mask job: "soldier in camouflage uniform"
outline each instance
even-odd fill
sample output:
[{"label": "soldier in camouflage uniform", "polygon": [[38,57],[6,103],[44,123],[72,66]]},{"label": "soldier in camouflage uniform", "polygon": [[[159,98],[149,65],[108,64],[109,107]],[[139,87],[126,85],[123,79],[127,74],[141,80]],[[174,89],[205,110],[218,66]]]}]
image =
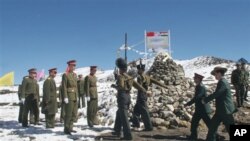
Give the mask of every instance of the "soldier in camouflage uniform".
[{"label": "soldier in camouflage uniform", "polygon": [[73,71],[75,70],[76,62],[75,60],[71,60],[67,62],[68,66],[67,72],[63,74],[62,79],[62,88],[65,105],[65,110],[64,129],[64,133],[67,134],[71,135],[71,132],[76,132],[73,128],[74,119],[76,119],[77,103],[78,94],[77,83],[77,76]]},{"label": "soldier in camouflage uniform", "polygon": [[132,140],[132,136],[128,119],[128,112],[129,106],[131,102],[130,92],[133,86],[139,90],[146,94],[148,94],[146,90],[139,84],[136,81],[132,80],[134,79],[127,74],[126,73],[127,69],[127,65],[125,60],[121,58],[119,58],[116,60],[116,64],[119,69],[119,75],[117,76],[117,80],[116,85],[114,84],[110,86],[114,88],[118,91],[117,97],[118,109],[116,113],[116,117],[114,129],[115,132],[111,133],[114,135],[120,136],[121,129],[123,126],[123,133],[124,137],[120,139],[128,140]]},{"label": "soldier in camouflage uniform", "polygon": [[244,90],[244,94],[243,97],[245,101],[248,101],[247,96],[249,85],[249,72],[250,71],[246,70],[246,64],[244,63],[242,63],[242,67],[243,79]]},{"label": "soldier in camouflage uniform", "polygon": [[[133,121],[133,125],[131,126],[139,128],[140,126],[140,115],[141,117],[145,127],[144,131],[152,131],[153,129],[152,123],[151,122],[149,113],[147,105],[147,100],[148,96],[143,91],[139,90],[138,89],[137,100],[134,109],[132,123]],[[149,84],[150,86],[152,82],[153,83],[166,88],[168,87],[158,81],[150,77],[144,73],[145,69],[145,65],[144,65],[140,63],[140,65],[137,65],[138,74],[137,81],[145,90],[148,90]]]},{"label": "soldier in camouflage uniform", "polygon": [[28,116],[29,112],[33,111],[35,118],[35,124],[39,124],[39,111],[38,107],[40,99],[39,94],[39,87],[35,78],[36,74],[36,69],[32,68],[33,69],[28,70],[29,74],[29,76],[24,78],[22,82],[22,88],[21,92],[22,96],[21,97],[21,101],[24,105],[24,109],[22,122],[22,126],[24,127],[28,127]]},{"label": "soldier in camouflage uniform", "polygon": [[78,83],[77,81],[78,85],[79,98],[78,101],[78,108],[84,108],[85,106],[85,92],[84,88],[85,84],[84,86],[84,80],[82,75],[80,75],[82,74],[78,75]]},{"label": "soldier in camouflage uniform", "polygon": [[231,94],[230,86],[226,79],[225,80],[224,75],[227,70],[226,68],[220,67],[215,67],[211,74],[214,75],[218,82],[215,92],[207,97],[203,98],[202,101],[203,104],[207,103],[215,99],[215,103],[216,109],[215,113],[209,125],[209,130],[207,136],[207,141],[216,141],[216,134],[218,127],[219,126],[221,122],[223,122],[229,134],[229,129],[230,125],[234,125],[234,120],[233,115],[237,110],[234,105]]},{"label": "soldier in camouflage uniform", "polygon": [[54,79],[55,75],[56,77],[57,69],[55,68],[49,70],[49,76],[45,81],[43,87],[43,97],[42,106],[42,110],[45,115],[46,121],[46,128],[54,128],[55,122],[55,115],[57,112],[58,108],[57,101],[56,84]]},{"label": "soldier in camouflage uniform", "polygon": [[198,135],[197,133],[197,129],[199,125],[199,121],[202,119],[208,128],[211,120],[209,114],[211,113],[211,109],[209,104],[202,104],[201,102],[202,98],[203,98],[207,97],[206,90],[205,86],[202,83],[203,78],[205,77],[199,74],[195,73],[194,80],[194,81],[196,84],[195,92],[195,96],[192,98],[193,99],[184,105],[185,106],[189,106],[195,103],[195,111],[192,118],[191,125],[191,134],[189,137],[190,140],[197,140]]},{"label": "soldier in camouflage uniform", "polygon": [[99,123],[97,122],[99,122],[96,115],[98,110],[98,101],[97,84],[97,79],[95,75],[97,70],[97,66],[91,66],[90,69],[90,73],[89,75],[85,77],[85,81],[86,97],[88,102],[87,103],[87,117],[88,125],[89,127],[93,127],[94,125],[98,125]]},{"label": "soldier in camouflage uniform", "polygon": [[233,71],[231,75],[231,83],[234,85],[236,98],[238,108],[239,107],[241,107],[243,103],[242,104],[243,100],[242,101],[243,97],[240,95],[242,94],[241,91],[243,91],[239,88],[241,87],[242,75],[241,65],[242,64],[238,63],[236,65],[237,68],[234,70]]}]

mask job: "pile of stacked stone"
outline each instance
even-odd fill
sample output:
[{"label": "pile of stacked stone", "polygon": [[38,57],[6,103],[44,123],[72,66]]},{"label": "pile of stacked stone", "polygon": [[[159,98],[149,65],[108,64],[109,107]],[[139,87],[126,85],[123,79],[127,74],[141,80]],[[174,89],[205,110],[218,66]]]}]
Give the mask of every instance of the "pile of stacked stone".
[{"label": "pile of stacked stone", "polygon": [[185,127],[189,127],[193,112],[194,112],[194,106],[186,107],[184,109],[184,104],[188,102],[192,98],[194,94],[194,86],[193,82],[189,79],[185,78],[185,74],[182,66],[175,63],[172,59],[168,58],[168,55],[161,54],[156,57],[153,64],[147,73],[153,78],[163,83],[169,87],[167,88],[162,88],[153,84],[150,89],[153,93],[153,96],[148,99],[148,105],[153,125],[159,128],[168,128]]}]

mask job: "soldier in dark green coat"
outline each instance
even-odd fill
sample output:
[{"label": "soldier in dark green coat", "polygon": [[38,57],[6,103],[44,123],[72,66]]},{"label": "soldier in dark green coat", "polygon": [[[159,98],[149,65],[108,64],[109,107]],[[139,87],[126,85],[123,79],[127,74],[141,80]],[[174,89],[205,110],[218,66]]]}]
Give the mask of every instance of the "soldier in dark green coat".
[{"label": "soldier in dark green coat", "polygon": [[84,88],[85,84],[84,86],[84,80],[82,75],[80,75],[82,74],[78,75],[78,83],[77,81],[78,87],[79,96],[78,103],[78,108],[84,108],[85,106],[85,92]]},{"label": "soldier in dark green coat", "polygon": [[246,70],[246,64],[244,63],[242,63],[242,67],[243,79],[244,90],[244,94],[243,97],[245,101],[248,101],[247,96],[249,85],[249,72],[250,71]]},{"label": "soldier in dark green coat", "polygon": [[199,74],[195,73],[194,80],[194,81],[196,84],[195,90],[195,94],[191,101],[190,101],[183,106],[189,106],[195,103],[195,110],[194,114],[192,118],[191,125],[191,134],[189,138],[191,140],[197,140],[198,135],[197,133],[197,129],[199,125],[199,121],[202,119],[205,123],[208,128],[211,120],[209,114],[211,113],[211,109],[209,104],[202,104],[201,99],[207,97],[206,90],[205,86],[202,83],[203,78],[205,77]]},{"label": "soldier in dark green coat", "polygon": [[19,103],[19,111],[18,122],[21,123],[22,123],[23,110],[24,106],[22,102],[21,101],[21,88],[22,90],[21,85],[19,85],[18,88],[18,97],[20,102]]},{"label": "soldier in dark green coat", "polygon": [[99,123],[98,119],[96,115],[98,110],[98,101],[97,84],[97,76],[96,78],[95,74],[97,70],[97,66],[91,66],[90,69],[90,73],[89,75],[85,77],[85,82],[84,82],[86,86],[85,85],[86,93],[86,97],[88,102],[87,103],[87,117],[88,125],[89,127],[93,127],[93,125],[98,125]]},{"label": "soldier in dark green coat", "polygon": [[35,78],[36,74],[36,69],[32,68],[33,69],[28,70],[29,74],[29,76],[24,78],[22,82],[22,87],[21,94],[22,92],[21,100],[24,105],[24,109],[22,122],[22,126],[24,127],[28,127],[28,116],[29,112],[33,111],[35,118],[35,124],[39,124],[39,111],[38,107],[40,99],[39,94],[39,87]]},{"label": "soldier in dark green coat", "polygon": [[117,97],[118,109],[116,113],[116,117],[114,129],[115,132],[111,133],[114,135],[120,136],[121,129],[123,126],[123,133],[124,137],[120,139],[128,140],[132,140],[132,136],[128,119],[128,112],[129,106],[131,102],[130,92],[133,86],[139,90],[146,94],[148,94],[146,90],[139,84],[136,81],[132,80],[134,79],[127,74],[126,73],[127,69],[127,65],[125,60],[121,58],[119,58],[116,60],[116,64],[119,69],[119,75],[117,76],[117,80],[116,85],[111,85],[111,87],[116,88],[118,92]]},{"label": "soldier in dark green coat", "polygon": [[241,107],[243,103],[243,96],[244,90],[242,90],[240,89],[242,84],[241,85],[242,81],[242,74],[241,65],[242,64],[238,63],[236,65],[237,68],[234,70],[233,71],[231,75],[231,83],[234,85],[236,98],[238,108],[239,107]]},{"label": "soldier in dark green coat", "polygon": [[[148,98],[147,94],[140,90],[138,90],[137,99],[136,103],[134,108],[132,121],[133,123],[132,127],[136,127],[139,128],[140,126],[140,115],[145,127],[144,131],[152,131],[153,129],[152,122],[151,122],[149,113],[147,103],[147,98]],[[149,90],[148,89],[152,82],[153,83],[166,88],[168,87],[158,81],[152,78],[145,74],[144,73],[145,69],[145,65],[144,65],[140,63],[140,65],[137,65],[138,74],[137,81],[145,90]]]},{"label": "soldier in dark green coat", "polygon": [[223,122],[229,134],[229,129],[230,125],[234,125],[234,122],[233,113],[237,111],[236,110],[232,99],[230,88],[230,86],[226,79],[225,80],[224,75],[227,70],[226,68],[220,67],[215,67],[211,74],[215,76],[216,80],[218,80],[218,83],[215,92],[202,100],[203,105],[204,104],[215,99],[215,102],[216,110],[214,115],[210,122],[209,129],[207,136],[207,141],[215,141],[216,139],[216,134],[218,127],[219,126],[221,122]]},{"label": "soldier in dark green coat", "polygon": [[54,128],[55,122],[55,114],[57,113],[58,109],[57,101],[56,84],[54,78],[56,76],[57,70],[58,69],[54,68],[49,70],[49,76],[45,81],[43,85],[43,97],[42,106],[42,110],[45,115],[46,121],[46,128]]},{"label": "soldier in dark green coat", "polygon": [[75,60],[71,60],[67,62],[68,66],[68,70],[62,77],[62,88],[65,105],[65,110],[64,129],[64,133],[67,134],[71,134],[71,132],[75,132],[77,131],[73,130],[73,125],[75,119],[76,119],[77,103],[78,94],[77,83],[77,76],[73,71],[75,70],[76,62]]}]

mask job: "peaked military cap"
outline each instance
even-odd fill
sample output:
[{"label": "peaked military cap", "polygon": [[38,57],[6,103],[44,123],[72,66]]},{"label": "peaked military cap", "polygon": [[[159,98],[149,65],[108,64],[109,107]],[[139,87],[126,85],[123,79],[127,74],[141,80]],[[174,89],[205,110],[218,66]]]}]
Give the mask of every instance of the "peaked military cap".
[{"label": "peaked military cap", "polygon": [[202,79],[205,77],[197,73],[194,73],[194,78],[198,78],[202,80]]},{"label": "peaked military cap", "polygon": [[120,69],[126,70],[127,69],[127,65],[126,61],[122,58],[118,58],[116,61],[116,66]]},{"label": "peaked military cap", "polygon": [[210,74],[215,75],[216,72],[222,72],[220,73],[225,74],[227,70],[227,68],[221,67],[215,67],[213,71],[210,72],[212,73]]},{"label": "peaked military cap", "polygon": [[97,68],[97,66],[90,66],[90,70],[91,69]]},{"label": "peaked military cap", "polygon": [[48,72],[57,71],[57,68],[52,68],[47,71],[50,71]]},{"label": "peaked military cap", "polygon": [[27,71],[30,73],[36,73],[36,68],[32,68]]},{"label": "peaked military cap", "polygon": [[69,65],[73,64],[74,66],[76,64],[76,60],[70,60],[66,63]]}]

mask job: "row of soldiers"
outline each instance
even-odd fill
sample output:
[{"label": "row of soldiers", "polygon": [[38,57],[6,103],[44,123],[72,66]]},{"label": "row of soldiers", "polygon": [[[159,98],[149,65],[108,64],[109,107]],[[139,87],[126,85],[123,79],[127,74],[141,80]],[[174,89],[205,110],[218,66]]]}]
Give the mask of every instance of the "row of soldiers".
[{"label": "row of soldiers", "polygon": [[74,72],[76,65],[76,60],[71,60],[66,63],[68,64],[67,71],[63,74],[62,79],[61,85],[59,89],[60,102],[59,102],[57,93],[57,89],[56,84],[54,79],[57,73],[57,69],[55,68],[49,69],[49,74],[48,78],[44,81],[43,88],[43,95],[41,104],[40,104],[39,87],[36,78],[37,73],[35,68],[29,69],[29,75],[23,78],[22,84],[19,87],[18,94],[20,101],[20,108],[18,121],[22,124],[23,127],[28,127],[28,116],[30,112],[30,124],[34,123],[35,125],[38,124],[40,125],[39,120],[39,104],[42,108],[41,112],[45,114],[46,124],[46,128],[54,128],[55,124],[55,116],[58,110],[58,106],[61,106],[61,114],[60,118],[61,122],[64,122],[64,134],[71,134],[71,132],[77,132],[73,128],[73,123],[77,121],[78,107],[85,107],[85,96],[87,100],[87,116],[88,126],[91,127],[98,124],[98,120],[96,116],[97,112],[98,105],[97,84],[97,79],[95,75],[97,70],[97,66],[90,66],[90,74],[83,79],[82,75],[79,75],[79,79],[77,79],[77,75]]},{"label": "row of soldiers", "polygon": [[[214,93],[208,96],[207,96],[205,87],[202,83],[203,76],[196,73],[194,79],[196,85],[194,98],[184,106],[188,106],[194,103],[196,104],[195,112],[192,119],[191,132],[190,139],[196,140],[198,135],[197,133],[197,129],[200,119],[204,120],[209,129],[207,140],[212,141],[216,140],[218,126],[222,121],[225,125],[227,130],[229,131],[229,125],[234,124],[233,114],[238,110],[234,107],[229,84],[224,77],[227,70],[226,68],[216,67],[211,73],[218,81],[217,87]],[[151,122],[147,105],[147,98],[153,94],[148,92],[148,88],[151,83],[154,83],[162,87],[167,88],[167,86],[150,77],[144,73],[145,69],[145,65],[141,64],[137,66],[138,72],[137,81],[132,77],[127,74],[127,64],[125,60],[121,58],[116,60],[116,65],[119,69],[119,74],[117,75],[116,84],[110,85],[117,90],[118,94],[117,95],[118,111],[117,109],[113,135],[120,136],[122,127],[124,137],[121,139],[132,140],[132,136],[128,116],[128,111],[131,101],[130,92],[133,86],[138,90],[136,105],[135,105],[132,119],[133,127],[140,127],[140,118],[142,119],[145,128],[144,131],[152,131],[153,127]],[[68,62],[67,72],[63,75],[61,90],[63,94],[62,100],[65,107],[64,132],[67,134],[71,134],[71,132],[75,132],[73,129],[73,122],[76,117],[77,101],[78,94],[81,90],[77,89],[77,81],[76,74],[73,72],[77,62],[73,60]],[[88,117],[88,124],[91,128],[98,122],[96,117],[98,96],[97,95],[96,78],[94,75],[96,71],[96,67],[94,65],[90,70],[90,75],[86,76],[88,81],[83,81],[89,85],[86,93]],[[212,119],[209,115],[211,112],[208,102],[212,101],[215,98],[216,107],[216,111]],[[44,95],[50,92],[46,92],[45,85],[54,79],[53,72],[54,71],[50,70],[50,77],[47,78],[44,84]],[[53,81],[50,85],[55,85]],[[46,119],[50,117],[47,116]],[[25,102],[29,99],[25,100]]]},{"label": "row of soldiers", "polygon": [[236,65],[237,68],[232,72],[231,78],[231,82],[234,86],[236,92],[235,96],[236,95],[237,106],[240,107],[242,107],[244,100],[247,101],[248,101],[247,96],[249,84],[249,73],[246,69],[246,63],[244,62],[238,62]]}]

